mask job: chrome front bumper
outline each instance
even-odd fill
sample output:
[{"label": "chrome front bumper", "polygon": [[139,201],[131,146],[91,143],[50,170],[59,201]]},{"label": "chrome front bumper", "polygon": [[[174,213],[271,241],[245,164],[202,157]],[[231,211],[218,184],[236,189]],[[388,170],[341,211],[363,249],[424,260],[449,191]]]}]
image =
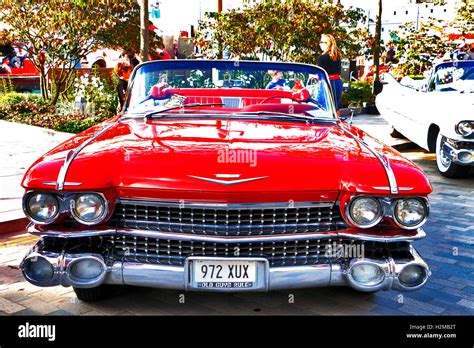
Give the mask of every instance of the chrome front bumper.
[{"label": "chrome front bumper", "polygon": [[[454,163],[462,165],[474,165],[474,150],[469,149],[457,148],[453,145],[456,141],[446,138],[442,146],[443,150],[443,154],[448,158]],[[466,140],[461,141],[466,143]],[[469,158],[466,160],[462,158]]]},{"label": "chrome front bumper", "polygon": [[[88,288],[105,284],[128,285],[192,291],[262,291],[333,286],[349,286],[359,291],[396,290],[408,291],[415,290],[423,286],[431,274],[428,266],[412,246],[410,249],[412,260],[403,259],[397,260],[390,258],[377,260],[364,258],[352,259],[348,265],[334,263],[303,266],[279,267],[263,267],[258,271],[264,274],[254,289],[228,289],[224,288],[202,289],[194,288],[190,281],[189,258],[183,267],[118,261],[114,261],[111,265],[106,266],[102,256],[97,254],[71,254],[31,251],[22,262],[21,268],[26,279],[34,285],[43,286],[72,286],[80,288]],[[92,258],[102,264],[104,270],[97,278],[84,281],[79,281],[70,275],[71,265],[80,258]],[[353,279],[351,270],[353,266],[361,263],[379,266],[384,273],[383,281],[371,286],[362,285]],[[44,258],[52,265],[54,271],[52,278],[47,281],[39,282],[29,277],[25,270],[25,265],[27,261],[35,260],[35,258]],[[420,266],[425,272],[424,280],[418,285],[410,287],[403,285],[399,280],[399,276],[403,269],[411,265]],[[225,260],[225,258],[206,258],[215,259]]]}]

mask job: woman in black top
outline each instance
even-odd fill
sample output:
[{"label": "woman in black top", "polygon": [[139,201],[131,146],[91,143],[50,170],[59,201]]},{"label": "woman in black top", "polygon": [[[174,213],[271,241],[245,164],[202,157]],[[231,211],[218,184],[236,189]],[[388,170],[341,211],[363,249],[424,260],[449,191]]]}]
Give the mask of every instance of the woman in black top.
[{"label": "woman in black top", "polygon": [[325,69],[329,76],[330,81],[334,97],[336,109],[337,111],[339,109],[342,93],[343,87],[341,77],[341,61],[342,55],[336,44],[335,40],[333,36],[328,34],[322,34],[320,42],[320,46],[323,52],[318,59],[318,65],[324,69]]},{"label": "woman in black top", "polygon": [[119,79],[117,87],[117,93],[119,103],[118,108],[119,113],[122,109],[125,101],[125,97],[128,85],[128,80],[133,69],[132,66],[125,62],[121,61],[116,65],[114,69]]}]

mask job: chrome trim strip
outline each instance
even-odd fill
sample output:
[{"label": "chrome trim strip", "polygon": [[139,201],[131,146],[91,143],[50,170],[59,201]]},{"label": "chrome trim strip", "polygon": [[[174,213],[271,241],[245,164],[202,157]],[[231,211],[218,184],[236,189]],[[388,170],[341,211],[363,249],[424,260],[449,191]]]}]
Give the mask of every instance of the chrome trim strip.
[{"label": "chrome trim strip", "polygon": [[345,230],[321,233],[306,233],[286,235],[279,235],[244,237],[210,236],[202,235],[182,234],[130,229],[109,229],[101,231],[88,230],[69,232],[49,230],[50,231],[40,231],[31,223],[26,230],[30,233],[39,236],[45,236],[63,238],[71,238],[97,236],[112,235],[125,235],[178,240],[197,241],[223,243],[251,243],[281,241],[287,241],[311,239],[319,239],[348,238],[356,240],[388,242],[412,241],[423,238],[427,235],[422,228],[416,229],[416,234],[411,236],[403,235],[386,236],[380,235],[371,235],[360,233],[356,234],[348,232]]},{"label": "chrome trim strip", "polygon": [[[64,186],[79,186],[83,184],[79,182],[64,182]],[[50,181],[49,181],[42,182],[43,185],[54,186],[58,185],[57,184],[57,182]]]},{"label": "chrome trim strip", "polygon": [[[374,189],[379,190],[383,190],[390,191],[390,187],[388,186],[373,186]],[[398,187],[399,191],[410,191],[414,189],[413,187]]]},{"label": "chrome trim strip", "polygon": [[218,178],[238,178],[242,175],[238,174],[216,174],[214,175]]},{"label": "chrome trim strip", "polygon": [[373,148],[364,141],[356,136],[348,130],[342,126],[339,127],[355,140],[368,149],[379,161],[383,166],[385,170],[389,182],[390,192],[393,194],[398,194],[398,187],[395,175],[390,165],[388,158],[380,154]]},{"label": "chrome trim strip", "polygon": [[190,201],[190,202],[183,201],[149,200],[145,199],[116,199],[117,203],[127,204],[144,205],[154,206],[175,207],[184,208],[188,207],[193,208],[229,209],[253,209],[276,208],[292,208],[331,207],[335,205],[335,202],[295,202],[291,201],[287,202],[249,203],[223,203],[201,202]]},{"label": "chrome trim strip", "polygon": [[59,172],[56,185],[56,190],[61,191],[64,189],[65,183],[65,179],[69,168],[76,156],[88,145],[93,141],[103,134],[108,130],[120,122],[120,119],[104,127],[98,132],[85,141],[74,150],[70,150],[66,156],[65,160]]},{"label": "chrome trim strip", "polygon": [[252,181],[268,178],[268,176],[257,177],[253,178],[234,180],[229,181],[227,180],[223,180],[208,178],[190,175],[187,176],[196,179],[210,182],[214,183],[228,186],[230,185],[239,184]]}]

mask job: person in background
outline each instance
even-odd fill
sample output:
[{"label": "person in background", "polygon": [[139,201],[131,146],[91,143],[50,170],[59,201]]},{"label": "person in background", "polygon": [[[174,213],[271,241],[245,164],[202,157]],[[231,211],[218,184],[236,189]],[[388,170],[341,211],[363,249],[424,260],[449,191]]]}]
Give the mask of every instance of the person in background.
[{"label": "person in background", "polygon": [[464,60],[474,60],[474,43],[471,43],[469,48],[465,55]]},{"label": "person in background", "polygon": [[171,57],[169,53],[165,50],[165,47],[163,43],[162,43],[158,45],[155,51],[154,57],[152,57],[156,60],[166,60],[171,59]]},{"label": "person in background", "polygon": [[123,107],[125,101],[125,97],[128,85],[128,80],[133,69],[131,65],[123,61],[119,61],[115,67],[114,70],[119,79],[117,87],[117,92],[119,104],[118,105],[118,111],[121,111]]},{"label": "person in background", "polygon": [[120,57],[120,59],[128,63],[128,64],[132,66],[132,71],[139,63],[140,65],[140,61],[137,59],[135,51],[132,49],[127,49],[123,51]]},{"label": "person in background", "polygon": [[322,34],[320,42],[320,46],[322,53],[318,58],[318,65],[322,68],[328,73],[331,85],[333,91],[336,109],[337,111],[339,108],[343,88],[341,76],[341,63],[342,55],[336,44],[335,40],[333,36],[328,34]]},{"label": "person in background", "polygon": [[388,49],[386,53],[385,64],[389,63],[390,62],[394,62],[395,52],[394,44],[391,41],[388,46]]},{"label": "person in background", "polygon": [[287,81],[283,78],[283,74],[281,71],[269,70],[268,73],[271,76],[272,80],[266,85],[265,89],[290,90]]},{"label": "person in background", "polygon": [[3,42],[5,43],[0,43],[0,64],[4,64],[9,66],[14,67],[13,63],[16,56],[16,52],[13,46],[12,42]]}]

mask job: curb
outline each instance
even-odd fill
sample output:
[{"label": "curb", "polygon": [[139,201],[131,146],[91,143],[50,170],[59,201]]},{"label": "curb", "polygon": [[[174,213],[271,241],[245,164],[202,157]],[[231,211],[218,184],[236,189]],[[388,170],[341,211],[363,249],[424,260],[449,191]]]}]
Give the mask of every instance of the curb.
[{"label": "curb", "polygon": [[15,234],[20,232],[24,233],[26,230],[26,228],[29,223],[29,219],[25,217],[26,218],[22,218],[8,221],[0,223],[0,235]]}]

